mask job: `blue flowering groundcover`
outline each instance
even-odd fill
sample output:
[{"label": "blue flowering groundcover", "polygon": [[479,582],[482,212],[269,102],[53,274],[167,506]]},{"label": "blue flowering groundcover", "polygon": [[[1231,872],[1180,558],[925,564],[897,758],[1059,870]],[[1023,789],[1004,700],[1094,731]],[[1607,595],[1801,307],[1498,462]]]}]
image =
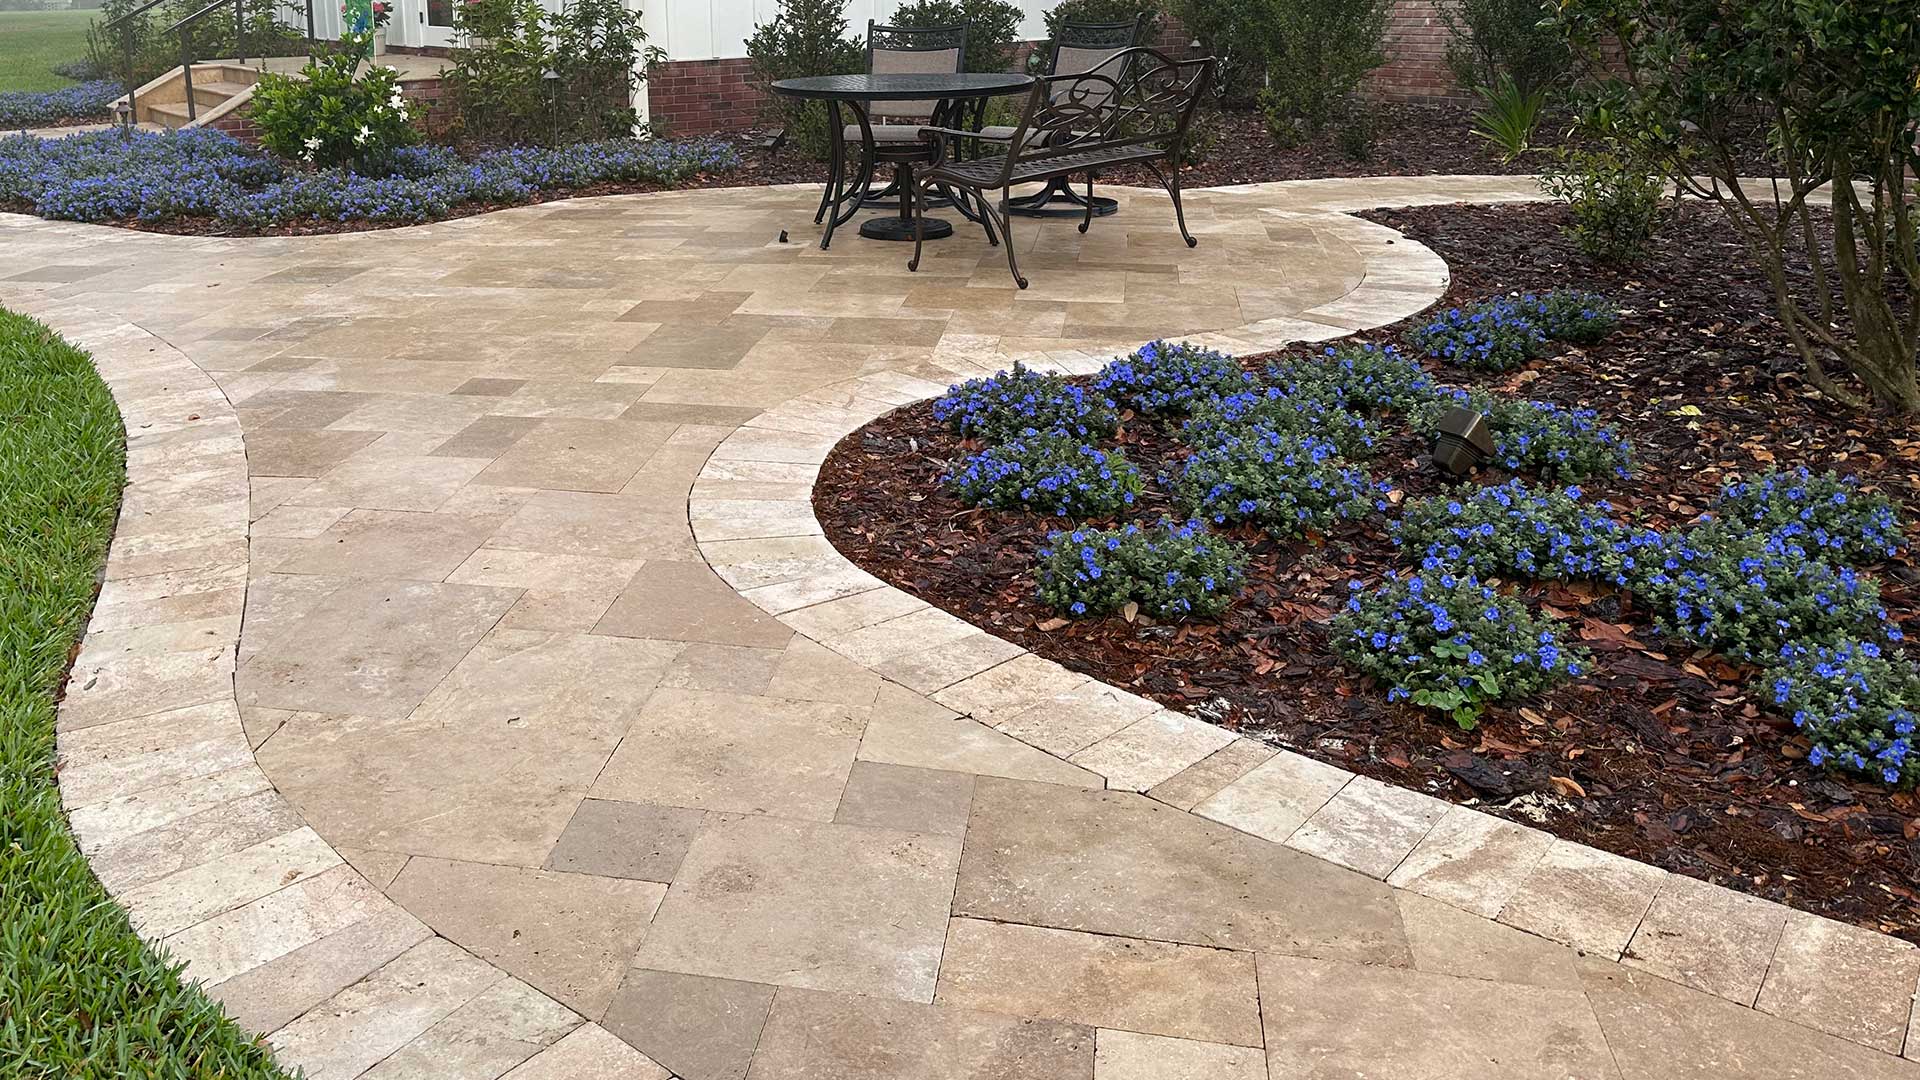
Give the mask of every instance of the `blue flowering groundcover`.
[{"label": "blue flowering groundcover", "polygon": [[536,199],[541,193],[607,183],[673,186],[700,175],[727,171],[739,166],[738,152],[723,142],[607,140],[552,147],[515,147],[464,157],[442,146],[402,149],[395,174],[373,178],[344,170],[307,171],[290,166],[222,132],[194,129],[169,132],[93,132],[46,140],[24,135],[0,137],[0,206],[17,206],[47,218],[93,222],[134,220],[149,225],[201,220],[237,230],[256,230],[303,222],[417,223],[449,217],[468,205],[512,205]]},{"label": "blue flowering groundcover", "polygon": [[112,80],[93,80],[51,91],[15,91],[0,93],[0,131],[52,125],[67,121],[110,120],[112,102],[123,93],[122,85]]}]

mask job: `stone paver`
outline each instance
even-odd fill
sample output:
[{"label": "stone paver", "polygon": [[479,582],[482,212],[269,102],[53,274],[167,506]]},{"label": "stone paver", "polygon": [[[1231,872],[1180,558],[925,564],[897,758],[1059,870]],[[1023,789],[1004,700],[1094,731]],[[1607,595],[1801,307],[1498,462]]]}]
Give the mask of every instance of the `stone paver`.
[{"label": "stone paver", "polygon": [[[819,461],[864,421],[1013,362],[1082,374],[1153,335],[1247,353],[1405,318],[1445,290],[1448,270],[1430,251],[1343,211],[1381,205],[1538,197],[1525,177],[1299,181],[1191,194],[1195,250],[1171,241],[1161,197],[1118,189],[1124,211],[1082,237],[1067,222],[1023,225],[1036,287],[1018,294],[976,233],[940,242],[914,277],[893,245],[805,243],[815,192],[782,187],[583,200],[386,233],[262,241],[157,236],[0,215],[10,270],[0,301],[40,316],[94,354],[127,418],[130,482],[106,580],[60,716],[63,795],[83,844],[116,894],[229,1008],[311,1076],[901,1078],[1249,1080],[1268,1072],[1285,1075],[1587,1075],[1596,1015],[1623,1076],[1897,1076],[1916,974],[1909,948],[1589,852],[1466,808],[1448,808],[1225,733],[1049,663],[850,567],[824,540],[808,506]],[[1249,1032],[1243,958],[1257,951],[1265,1029]],[[1576,966],[1569,944],[1627,958]]]}]

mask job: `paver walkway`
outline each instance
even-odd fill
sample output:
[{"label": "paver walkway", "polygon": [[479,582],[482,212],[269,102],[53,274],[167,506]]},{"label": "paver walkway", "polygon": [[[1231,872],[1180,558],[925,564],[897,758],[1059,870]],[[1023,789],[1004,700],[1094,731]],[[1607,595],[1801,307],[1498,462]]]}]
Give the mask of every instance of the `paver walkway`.
[{"label": "paver walkway", "polygon": [[1920,1077],[1908,1028],[1920,953],[1904,944],[1686,881],[1266,749],[1045,666],[840,565],[804,509],[817,461],[864,416],[1014,359],[1077,370],[1152,336],[1193,336],[1243,352],[1387,322],[1424,307],[1445,285],[1445,268],[1421,246],[1337,211],[1414,202],[1530,198],[1525,180],[1440,178],[1283,184],[1193,195],[1196,251],[1180,245],[1163,198],[1135,191],[1090,233],[1021,221],[1025,294],[974,231],[939,243],[912,277],[902,248],[853,239],[816,251],[808,188],[713,191],[583,200],[380,234],[237,240],[154,236],[0,215],[0,302],[46,318],[95,354],[128,418],[131,482],[105,589],[60,720],[64,794],[93,865],[149,936],[163,941],[240,1017],[313,1077],[1236,1080],[1353,1077],[1587,1078]]}]

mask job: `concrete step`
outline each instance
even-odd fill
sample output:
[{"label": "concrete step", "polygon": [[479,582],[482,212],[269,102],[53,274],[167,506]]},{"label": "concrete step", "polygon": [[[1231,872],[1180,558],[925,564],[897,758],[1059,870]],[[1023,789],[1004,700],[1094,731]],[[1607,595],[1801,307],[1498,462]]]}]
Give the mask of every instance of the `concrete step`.
[{"label": "concrete step", "polygon": [[190,122],[188,111],[184,103],[176,104],[153,103],[144,106],[151,120],[167,128],[183,128]]},{"label": "concrete step", "polygon": [[250,84],[229,81],[213,80],[203,82],[200,78],[196,78],[194,84],[196,100],[203,105],[217,105],[250,88]]}]

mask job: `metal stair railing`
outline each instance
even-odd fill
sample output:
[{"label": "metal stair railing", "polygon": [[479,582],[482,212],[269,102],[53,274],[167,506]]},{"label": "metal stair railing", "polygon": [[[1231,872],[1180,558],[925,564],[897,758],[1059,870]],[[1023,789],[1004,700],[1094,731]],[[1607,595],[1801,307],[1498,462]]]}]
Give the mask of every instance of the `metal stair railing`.
[{"label": "metal stair railing", "polygon": [[125,126],[130,129],[134,123],[135,111],[134,97],[137,89],[135,67],[135,19],[161,4],[167,0],[147,0],[147,2],[108,21],[102,25],[102,34],[108,34],[116,28],[122,29],[122,43],[127,110],[125,114]]},{"label": "metal stair railing", "polygon": [[192,28],[195,23],[230,3],[234,10],[237,60],[244,65],[246,59],[244,0],[212,0],[205,5],[167,28],[167,33],[178,33],[180,39],[183,77],[189,124],[197,119],[197,104],[193,90],[192,71],[194,60],[192,44]]}]

